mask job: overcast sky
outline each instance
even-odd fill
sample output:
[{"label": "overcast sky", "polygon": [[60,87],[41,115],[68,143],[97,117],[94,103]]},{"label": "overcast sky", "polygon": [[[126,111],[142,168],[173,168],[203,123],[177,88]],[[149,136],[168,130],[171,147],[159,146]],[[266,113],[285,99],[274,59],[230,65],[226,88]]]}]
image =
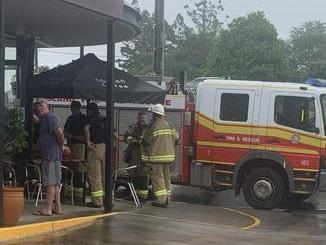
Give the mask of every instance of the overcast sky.
[{"label": "overcast sky", "polygon": [[[326,22],[326,0],[222,0],[225,11],[221,16],[221,20],[227,24],[234,18],[245,15],[251,12],[260,10],[265,12],[266,16],[277,29],[280,37],[286,39],[289,37],[289,33],[292,27],[299,26],[305,21],[316,20]],[[79,48],[71,48],[69,49],[41,49],[39,52],[39,65],[47,65],[52,68],[59,64],[63,64],[68,63],[79,57]],[[165,0],[165,17],[171,24],[179,12],[186,16],[183,6],[191,1],[188,0]],[[106,55],[106,49],[102,46],[97,47],[87,47],[85,51],[88,52],[93,52],[102,59],[105,59]],[[141,10],[146,9],[153,13],[155,0],[139,0]],[[121,45],[118,44],[116,53],[117,59],[120,55],[119,49]],[[227,14],[231,17],[228,19],[224,18]],[[191,24],[189,20],[186,17],[187,24]],[[124,0],[127,2],[131,2],[131,0]]]},{"label": "overcast sky", "polygon": [[[301,25],[304,22],[310,20],[318,20],[326,23],[326,0],[245,0],[221,0],[225,9],[224,14],[221,14],[221,20],[227,24],[229,22],[234,18],[245,15],[253,11],[261,10],[265,12],[267,17],[276,27],[280,37],[286,39],[289,37],[289,32],[292,27]],[[40,57],[39,61],[41,65],[48,65],[51,67],[69,62],[73,59],[78,58],[79,48],[75,49],[66,49],[63,51],[59,49],[55,50],[58,52],[64,52],[67,54],[55,53],[50,53],[43,49],[40,52]],[[165,17],[171,24],[179,12],[186,16],[183,6],[189,2],[189,0],[165,0]],[[146,9],[153,13],[155,0],[139,0],[141,10]],[[95,52],[100,58],[105,59],[106,55],[105,47],[90,47],[86,48],[86,52]],[[120,45],[117,45],[117,50],[116,55],[120,57]],[[224,18],[227,14],[231,17],[228,19]],[[127,2],[131,2],[131,0],[124,0]],[[188,18],[188,24],[191,24]]]},{"label": "overcast sky", "polygon": [[[301,25],[304,22],[310,20],[318,20],[326,23],[326,0],[222,0],[223,6],[225,9],[225,14],[221,16],[223,21],[228,21],[223,17],[227,14],[230,15],[230,20],[237,17],[245,15],[253,11],[264,11],[269,20],[274,24],[281,38],[289,38],[289,31],[292,27]],[[165,0],[165,17],[170,22],[173,20],[178,12],[184,14],[183,6],[192,1],[186,0]],[[153,12],[155,0],[139,0],[142,9],[147,9]]]}]

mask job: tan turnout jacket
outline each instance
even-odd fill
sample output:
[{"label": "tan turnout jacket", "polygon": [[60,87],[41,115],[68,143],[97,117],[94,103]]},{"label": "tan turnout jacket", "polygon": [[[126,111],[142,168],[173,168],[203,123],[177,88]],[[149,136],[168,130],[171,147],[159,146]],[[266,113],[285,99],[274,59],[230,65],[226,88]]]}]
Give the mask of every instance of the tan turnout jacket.
[{"label": "tan turnout jacket", "polygon": [[149,125],[149,128],[145,131],[143,144],[144,148],[142,152],[142,160],[147,163],[150,164],[171,163],[175,161],[175,143],[179,137],[177,132],[172,125],[163,118],[156,118],[155,122]]}]

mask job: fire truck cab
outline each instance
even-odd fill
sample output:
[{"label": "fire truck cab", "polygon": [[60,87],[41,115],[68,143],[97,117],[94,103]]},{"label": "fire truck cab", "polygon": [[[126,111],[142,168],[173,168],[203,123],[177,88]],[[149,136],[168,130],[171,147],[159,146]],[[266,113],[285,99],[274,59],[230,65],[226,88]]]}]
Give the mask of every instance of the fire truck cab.
[{"label": "fire truck cab", "polygon": [[[237,196],[242,190],[247,203],[256,209],[273,209],[286,199],[304,200],[320,189],[325,189],[326,163],[326,88],[321,88],[306,84],[269,82],[223,80],[209,79],[198,85],[193,121],[189,127],[193,127],[193,147],[184,147],[192,157],[189,168],[190,176],[189,175],[190,185],[204,187],[218,190],[233,189]],[[192,110],[188,108],[190,115]],[[190,116],[185,112],[186,117]]]}]

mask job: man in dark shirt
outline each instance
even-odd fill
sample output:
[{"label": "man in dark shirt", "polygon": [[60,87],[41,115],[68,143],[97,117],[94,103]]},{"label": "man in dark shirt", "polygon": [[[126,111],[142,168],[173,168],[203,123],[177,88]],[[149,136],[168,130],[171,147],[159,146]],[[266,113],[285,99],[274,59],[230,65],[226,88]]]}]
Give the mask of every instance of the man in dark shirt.
[{"label": "man in dark shirt", "polygon": [[80,112],[81,106],[80,102],[76,101],[72,101],[71,105],[71,109],[72,115],[68,117],[68,118],[64,126],[64,134],[67,140],[68,145],[72,152],[73,159],[75,160],[73,163],[74,178],[74,182],[73,186],[74,196],[77,202],[82,202],[83,198],[83,178],[84,166],[83,162],[85,158],[85,139],[84,130],[86,123],[86,116]]},{"label": "man in dark shirt", "polygon": [[[40,137],[40,145],[42,165],[42,173],[43,183],[46,188],[46,202],[44,207],[40,210],[35,212],[35,214],[48,216],[54,214],[62,214],[60,198],[61,171],[62,152],[64,143],[64,136],[62,128],[60,126],[60,122],[57,116],[50,112],[46,100],[40,100],[37,104],[37,110],[38,116],[34,115],[34,120],[38,120],[40,124],[40,129],[39,133]],[[55,207],[53,207],[53,201],[55,201]]]},{"label": "man in dark shirt", "polygon": [[106,135],[105,118],[99,112],[98,107],[96,103],[91,103],[88,105],[89,113],[84,132],[85,132],[86,144],[88,151],[88,157],[86,165],[88,180],[90,186],[91,196],[91,202],[86,204],[86,206],[98,208],[103,206],[104,187],[105,159],[105,149]]}]

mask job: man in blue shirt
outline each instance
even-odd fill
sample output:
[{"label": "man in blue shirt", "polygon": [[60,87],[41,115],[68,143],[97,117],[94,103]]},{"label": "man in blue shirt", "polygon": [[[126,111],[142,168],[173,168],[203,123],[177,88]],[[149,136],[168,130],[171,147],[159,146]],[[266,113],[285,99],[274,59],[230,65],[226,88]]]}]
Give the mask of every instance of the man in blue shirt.
[{"label": "man in blue shirt", "polygon": [[[43,183],[46,188],[46,202],[43,208],[34,214],[49,216],[53,214],[62,214],[60,195],[61,173],[61,163],[63,155],[64,135],[58,117],[49,111],[49,107],[46,100],[38,100],[37,107],[37,111],[39,119],[40,126],[39,133],[39,137],[41,154],[42,166],[42,173]],[[55,207],[53,207],[53,201],[55,201]]]}]

